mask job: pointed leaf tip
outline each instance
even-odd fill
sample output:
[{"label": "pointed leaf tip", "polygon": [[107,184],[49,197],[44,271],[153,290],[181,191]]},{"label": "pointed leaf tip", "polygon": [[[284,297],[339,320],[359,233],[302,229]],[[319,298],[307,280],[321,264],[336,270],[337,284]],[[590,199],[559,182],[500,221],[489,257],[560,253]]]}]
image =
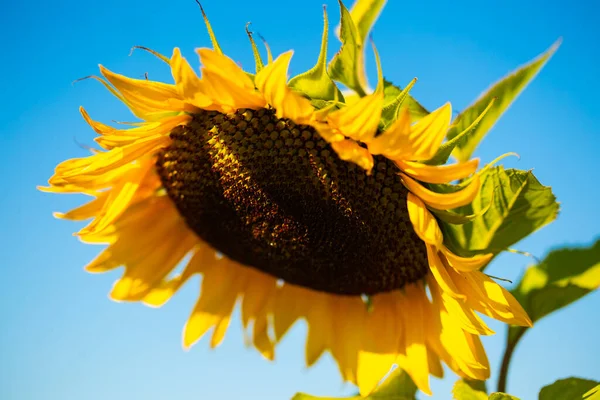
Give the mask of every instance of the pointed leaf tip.
[{"label": "pointed leaf tip", "polygon": [[324,17],[324,25],[320,53],[316,65],[309,70],[292,78],[289,82],[289,86],[295,90],[305,94],[312,100],[318,100],[333,101],[343,97],[341,93],[327,72],[327,56],[328,34],[328,18],[325,6],[323,9]]},{"label": "pointed leaf tip", "polygon": [[458,144],[452,153],[461,161],[468,160],[484,137],[502,115],[528,84],[537,74],[556,51],[561,43],[560,37],[550,48],[530,62],[505,77],[495,84],[473,104],[461,113],[454,122],[453,127],[448,132],[447,137],[449,141],[465,130],[481,113],[488,105],[493,98],[497,98],[492,108],[488,111],[487,116],[474,130],[467,139]]},{"label": "pointed leaf tip", "polygon": [[222,54],[223,54],[221,47],[219,45],[211,25],[200,1],[196,0],[196,2],[200,8],[210,39],[214,49],[217,53]]}]

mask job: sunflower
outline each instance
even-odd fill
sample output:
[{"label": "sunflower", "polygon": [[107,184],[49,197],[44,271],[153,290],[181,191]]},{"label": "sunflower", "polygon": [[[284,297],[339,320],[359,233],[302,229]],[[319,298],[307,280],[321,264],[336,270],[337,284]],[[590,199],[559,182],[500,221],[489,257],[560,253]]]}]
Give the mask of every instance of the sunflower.
[{"label": "sunflower", "polygon": [[369,394],[395,363],[407,371],[421,390],[430,394],[429,375],[443,376],[442,361],[460,376],[482,380],[489,378],[489,364],[479,336],[494,334],[477,313],[511,324],[531,326],[530,319],[511,294],[480,270],[494,255],[461,256],[446,247],[440,222],[431,210],[449,210],[471,203],[481,190],[477,159],[448,165],[426,163],[437,154],[450,126],[451,108],[448,103],[421,118],[413,118],[406,107],[399,107],[390,120],[383,122],[382,113],[386,113],[381,68],[378,87],[371,93],[346,99],[335,86],[329,100],[317,99],[290,82],[287,73],[292,51],[263,63],[252,40],[258,67],[255,74],[247,73],[221,51],[208,24],[214,48],[196,50],[202,66],[199,77],[177,47],[170,58],[154,53],[170,66],[174,84],[132,79],[100,67],[100,81],[141,120],[122,130],[93,120],[82,107],[82,115],[99,136],[95,139],[101,149],[86,157],[60,162],[45,191],[61,193],[80,193],[94,197],[89,203],[57,217],[92,221],[76,234],[83,242],[108,245],[85,269],[98,274],[124,266],[123,276],[115,282],[109,297],[117,301],[134,301],[157,307],[168,301],[192,276],[202,275],[200,294],[183,331],[183,345],[188,348],[212,329],[210,346],[217,346],[225,336],[233,310],[239,302],[245,336],[266,359],[273,359],[276,345],[295,322],[301,318],[307,322],[306,362],[309,367],[327,350],[335,359],[343,379],[357,384],[362,394]]}]

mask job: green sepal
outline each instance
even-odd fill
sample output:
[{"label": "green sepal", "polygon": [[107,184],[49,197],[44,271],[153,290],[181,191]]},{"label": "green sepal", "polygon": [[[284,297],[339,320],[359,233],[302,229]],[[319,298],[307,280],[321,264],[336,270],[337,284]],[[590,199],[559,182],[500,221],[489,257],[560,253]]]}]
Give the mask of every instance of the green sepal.
[{"label": "green sepal", "polygon": [[263,68],[264,66],[260,53],[252,35],[254,34],[249,30],[250,21],[246,25],[245,29],[252,47],[253,55],[255,62],[255,71],[256,73],[260,72]]},{"label": "green sepal", "polygon": [[[384,104],[383,109],[385,113],[386,108],[388,113],[392,110],[396,111],[394,104],[402,94],[406,88],[404,90],[390,82],[384,79]],[[427,110],[411,96],[408,93],[405,98],[401,100],[401,105],[407,107],[412,121],[414,122],[430,113]],[[388,126],[392,120],[387,121]],[[382,112],[382,119],[384,114]]]},{"label": "green sepal", "polygon": [[[511,292],[523,307],[534,323],[545,316],[572,303],[600,287],[600,240],[597,240],[591,247],[579,247],[563,248],[552,251],[538,264],[527,269],[520,281]],[[527,328],[510,326],[508,339],[509,345],[516,343]]]},{"label": "green sepal", "polygon": [[350,13],[341,1],[342,0],[338,0],[341,12],[341,24],[339,37],[342,43],[341,48],[331,61],[328,68],[330,76],[354,91],[360,96],[365,96],[368,88],[365,66],[365,56],[364,52],[366,40],[377,18],[385,4],[385,0],[357,0],[354,4]]},{"label": "green sepal", "polygon": [[354,91],[361,96],[365,96],[367,84],[366,80],[363,45],[360,40],[359,32],[349,12],[341,0],[338,0],[340,6],[341,16],[340,40],[342,44],[340,49],[328,65],[329,76],[334,80],[338,81]]},{"label": "green sepal", "polygon": [[[385,128],[392,124],[392,123],[398,119],[400,112],[402,106],[407,98],[410,98],[409,93],[412,88],[416,82],[418,78],[414,78],[408,85],[395,96],[391,102],[386,102],[386,96],[385,98],[386,90],[386,81],[384,81],[384,105],[382,109],[381,120],[381,125]],[[390,92],[388,89],[388,93]]]},{"label": "green sepal", "polygon": [[[454,209],[453,212],[464,215],[478,214],[492,203],[491,207],[483,214],[465,224],[457,225],[441,223],[446,245],[459,255],[470,255],[478,253],[492,253],[497,254],[555,219],[558,213],[559,206],[550,187],[543,186],[535,177],[532,172],[512,169],[506,170],[501,166],[480,170],[481,187],[479,193],[470,204]],[[456,187],[437,185],[436,189],[447,192]]]},{"label": "green sepal", "polygon": [[[445,164],[449,158],[453,150],[458,146],[468,141],[470,136],[472,136],[486,115],[493,106],[497,98],[492,98],[487,106],[472,123],[461,132],[446,142],[441,145],[435,155],[430,159],[424,162],[426,165],[438,165]],[[449,130],[453,130],[452,126]],[[467,161],[466,159],[461,161]]]},{"label": "green sepal", "polygon": [[326,10],[324,7],[324,26],[321,47],[319,57],[315,66],[311,69],[294,77],[289,81],[288,85],[295,90],[300,92],[312,99],[328,100],[343,99],[343,95],[329,76],[327,72],[327,54],[328,32],[328,20]]},{"label": "green sepal", "polygon": [[223,52],[217,40],[211,25],[205,12],[199,0],[195,0],[199,6],[200,7],[204,22],[208,32],[213,48],[217,53],[222,54],[223,54]]},{"label": "green sepal", "polygon": [[494,85],[473,104],[461,113],[455,120],[452,127],[447,134],[447,139],[451,140],[455,137],[474,121],[489,104],[491,99],[495,98],[499,99],[494,104],[493,108],[489,111],[484,121],[478,125],[473,133],[465,140],[459,143],[454,149],[453,154],[460,161],[465,161],[469,159],[478,145],[489,130],[493,127],[495,123],[527,85],[536,75],[558,48],[560,44],[560,39],[547,50],[531,62],[520,68],[504,78]]},{"label": "green sepal", "polygon": [[591,400],[595,399],[596,400],[600,399],[600,382],[574,377],[558,380],[552,384],[542,388],[539,394],[539,400],[549,400],[566,399],[573,400],[580,399]]},{"label": "green sepal", "polygon": [[133,54],[134,50],[139,49],[149,52],[169,65],[170,65],[170,59],[163,55],[149,48],[142,46],[132,46],[131,50],[129,55],[131,56]]}]

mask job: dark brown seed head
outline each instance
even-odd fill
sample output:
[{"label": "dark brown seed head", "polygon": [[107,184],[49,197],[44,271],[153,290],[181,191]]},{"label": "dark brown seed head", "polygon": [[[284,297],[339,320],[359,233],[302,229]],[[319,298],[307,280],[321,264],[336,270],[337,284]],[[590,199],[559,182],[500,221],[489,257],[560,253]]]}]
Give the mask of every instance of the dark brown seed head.
[{"label": "dark brown seed head", "polygon": [[409,220],[406,203],[407,191],[399,180],[397,167],[384,157],[375,157],[375,165],[371,176],[354,164],[341,160],[313,128],[284,119],[277,119],[272,110],[240,110],[231,116],[215,112],[201,112],[186,126],[180,126],[171,133],[172,143],[158,155],[157,169],[166,190],[191,229],[202,239],[229,258],[277,277],[287,282],[320,291],[346,295],[373,294],[398,289],[425,276],[428,270],[425,246],[415,233]]}]

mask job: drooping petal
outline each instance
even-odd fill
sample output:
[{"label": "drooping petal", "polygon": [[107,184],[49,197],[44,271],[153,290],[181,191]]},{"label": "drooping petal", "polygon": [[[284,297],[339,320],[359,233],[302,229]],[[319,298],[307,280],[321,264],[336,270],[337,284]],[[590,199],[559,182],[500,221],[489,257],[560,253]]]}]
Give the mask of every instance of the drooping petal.
[{"label": "drooping petal", "polygon": [[154,307],[159,307],[163,305],[193,276],[201,273],[206,269],[215,264],[222,264],[221,268],[227,268],[226,264],[229,260],[219,260],[216,256],[215,251],[207,245],[203,243],[198,243],[195,248],[195,252],[182,272],[170,279],[163,280],[160,284],[155,286],[152,290],[145,295],[143,300],[144,304]]},{"label": "drooping petal", "polygon": [[220,343],[223,338],[230,321],[231,314],[239,295],[238,288],[238,283],[236,278],[237,268],[214,268],[214,266],[208,270],[204,271],[202,283],[201,294],[185,326],[183,336],[183,344],[185,348],[189,348],[205,334],[209,329],[214,328],[211,340],[211,347],[214,347]]},{"label": "drooping petal", "polygon": [[449,182],[467,177],[475,172],[479,164],[479,159],[473,159],[466,162],[449,165],[433,166],[411,161],[396,160],[396,165],[406,174],[419,181],[430,183],[436,183],[440,184]]},{"label": "drooping petal", "polygon": [[418,284],[411,284],[406,286],[406,291],[403,301],[402,313],[404,324],[404,335],[406,350],[406,354],[399,356],[399,364],[410,376],[419,389],[425,393],[431,395],[429,380],[429,371],[426,340],[426,328],[424,324],[424,317],[428,303],[426,295],[422,286]]},{"label": "drooping petal", "polygon": [[304,288],[294,285],[284,285],[278,289],[273,306],[273,325],[275,338],[278,342],[284,336],[292,325],[300,318],[306,314],[304,308],[304,303],[296,300],[300,298],[305,299],[309,298],[311,292]]},{"label": "drooping petal", "polygon": [[372,306],[364,326],[364,334],[361,349],[358,356],[357,383],[362,396],[368,396],[392,367],[400,351],[400,342],[402,338],[402,329],[403,325],[398,317],[398,292],[378,294],[372,297]]},{"label": "drooping petal", "polygon": [[428,277],[427,282],[433,297],[435,300],[443,303],[446,309],[460,324],[462,329],[468,332],[478,335],[490,335],[495,334],[476,313],[462,301],[458,301],[443,291],[439,286],[435,280]]},{"label": "drooping petal", "polygon": [[332,300],[332,308],[334,312],[332,316],[333,330],[333,339],[330,345],[330,351],[337,363],[341,374],[344,380],[354,383],[357,381],[356,374],[357,374],[358,352],[360,348],[362,339],[362,331],[366,317],[366,306],[359,296],[335,296]]},{"label": "drooping petal", "polygon": [[478,271],[466,272],[458,272],[451,269],[449,272],[456,284],[462,292],[466,294],[466,303],[475,310],[498,320],[511,324],[530,327],[532,323],[526,312],[510,292],[505,289],[486,275]]},{"label": "drooping petal", "polygon": [[465,188],[453,193],[438,193],[426,188],[405,174],[400,173],[404,186],[408,189],[422,200],[426,204],[432,208],[444,210],[455,208],[471,203],[479,192],[480,182],[478,175],[475,175],[473,179]]},{"label": "drooping petal", "polygon": [[330,297],[324,294],[311,292],[312,295],[303,299],[306,306],[310,308],[305,317],[307,322],[308,328],[305,353],[306,363],[308,367],[312,366],[329,347],[333,339],[333,327],[332,323],[335,315],[330,301]]},{"label": "drooping petal", "polygon": [[431,272],[437,283],[443,292],[456,299],[464,300],[465,294],[459,291],[448,272],[446,266],[435,247],[428,244],[426,244],[429,267]]},{"label": "drooping petal", "polygon": [[407,200],[407,207],[410,219],[416,234],[426,243],[437,247],[441,245],[443,240],[443,235],[435,218],[427,209],[423,201],[412,193],[408,193]]},{"label": "drooping petal", "polygon": [[475,271],[479,269],[488,263],[493,257],[492,253],[477,255],[470,257],[462,257],[455,254],[443,245],[441,248],[441,250],[444,255],[450,266],[458,271],[467,272]]}]

